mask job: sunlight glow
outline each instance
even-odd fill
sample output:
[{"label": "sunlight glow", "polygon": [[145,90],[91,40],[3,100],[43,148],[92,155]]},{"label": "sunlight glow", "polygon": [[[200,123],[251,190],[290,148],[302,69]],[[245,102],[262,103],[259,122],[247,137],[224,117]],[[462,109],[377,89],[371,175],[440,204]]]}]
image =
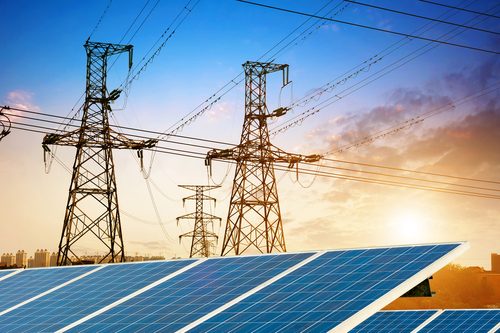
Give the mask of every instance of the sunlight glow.
[{"label": "sunlight glow", "polygon": [[398,243],[409,242],[420,242],[424,240],[426,235],[426,225],[425,220],[420,213],[410,210],[396,212],[393,216],[391,226],[392,226],[391,230],[395,233],[392,235]]}]

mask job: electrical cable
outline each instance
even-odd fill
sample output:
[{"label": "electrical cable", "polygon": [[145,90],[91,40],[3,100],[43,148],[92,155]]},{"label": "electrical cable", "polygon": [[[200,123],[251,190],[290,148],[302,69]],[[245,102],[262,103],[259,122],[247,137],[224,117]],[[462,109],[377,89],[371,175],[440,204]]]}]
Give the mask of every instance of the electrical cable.
[{"label": "electrical cable", "polygon": [[456,23],[442,20],[419,15],[413,13],[405,12],[384,7],[360,2],[352,0],[344,0],[344,1],[362,6],[391,12],[399,14],[413,17],[427,20],[444,24],[451,25],[459,27],[482,32],[499,35],[500,33],[498,32],[485,29],[478,28],[466,25]]},{"label": "electrical cable", "polygon": [[[430,186],[411,183],[399,182],[373,178],[353,176],[329,172],[318,171],[302,168],[293,169],[275,165],[275,170],[291,172],[296,172],[301,174],[324,177],[327,178],[348,180],[375,184],[386,185],[396,187],[415,189],[424,190],[434,192],[460,195],[464,196],[484,198],[495,199],[500,199],[500,196],[477,192],[467,191]],[[182,153],[166,151],[167,150],[156,150],[157,152],[179,156],[204,160],[205,158],[193,152]],[[38,133],[45,133],[37,130],[14,127],[12,128]],[[234,161],[221,160],[222,162],[235,164]],[[155,150],[153,149],[143,149],[149,151]],[[456,186],[462,186],[457,184]]]},{"label": "electrical cable", "polygon": [[447,45],[486,53],[494,54],[498,55],[500,52],[494,50],[490,50],[482,48],[461,44],[448,42],[431,38],[423,37],[391,30],[384,29],[365,25],[336,19],[319,16],[312,14],[307,13],[284,8],[272,6],[264,4],[249,1],[245,0],[236,0],[236,1],[266,8],[285,12],[299,15],[312,17],[326,20],[338,23],[357,27],[387,33],[397,35],[409,38],[419,39],[425,41]]},{"label": "electrical cable", "polygon": [[463,11],[479,15],[481,15],[494,18],[500,18],[500,16],[494,15],[487,13],[471,10],[460,7],[449,5],[432,1],[426,0],[419,0],[419,1],[435,5],[453,9],[461,11]]}]

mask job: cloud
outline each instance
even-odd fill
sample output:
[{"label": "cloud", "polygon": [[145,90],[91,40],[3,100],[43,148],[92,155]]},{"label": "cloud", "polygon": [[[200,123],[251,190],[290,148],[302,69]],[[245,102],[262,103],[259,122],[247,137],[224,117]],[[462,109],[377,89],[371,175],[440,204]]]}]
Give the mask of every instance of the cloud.
[{"label": "cloud", "polygon": [[6,104],[12,107],[23,109],[38,111],[41,109],[35,104],[33,100],[34,94],[31,92],[23,90],[14,90],[7,93],[6,98]]}]

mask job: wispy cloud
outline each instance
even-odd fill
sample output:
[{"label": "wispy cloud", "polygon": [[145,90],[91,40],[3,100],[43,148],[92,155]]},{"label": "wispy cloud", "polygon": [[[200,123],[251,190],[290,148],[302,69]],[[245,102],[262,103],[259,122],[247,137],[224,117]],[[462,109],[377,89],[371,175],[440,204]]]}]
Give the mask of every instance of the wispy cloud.
[{"label": "wispy cloud", "polygon": [[21,109],[27,109],[36,111],[40,111],[40,107],[34,103],[34,94],[31,92],[23,90],[14,90],[7,93],[5,100],[7,105],[13,107]]}]

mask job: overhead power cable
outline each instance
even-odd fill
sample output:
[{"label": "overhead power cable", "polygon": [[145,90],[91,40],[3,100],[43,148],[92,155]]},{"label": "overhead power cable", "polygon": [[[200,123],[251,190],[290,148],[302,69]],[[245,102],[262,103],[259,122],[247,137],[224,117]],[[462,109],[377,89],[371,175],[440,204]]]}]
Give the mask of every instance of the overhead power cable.
[{"label": "overhead power cable", "polygon": [[500,52],[477,47],[449,42],[444,41],[405,33],[374,27],[356,23],[330,18],[319,16],[312,14],[279,7],[253,2],[245,0],[236,0],[236,1],[270,9],[276,10],[299,15],[312,17],[326,20],[338,23],[381,32],[402,36],[409,38],[419,39],[425,41],[447,45],[477,51],[493,54],[500,54]]},{"label": "overhead power cable", "polygon": [[499,89],[500,82],[498,82],[480,91],[455,101],[449,103],[445,105],[411,118],[367,136],[353,143],[346,144],[340,147],[327,151],[322,155],[332,155],[342,153],[350,149],[355,148],[368,143],[371,143],[387,136],[401,131],[417,124],[421,123],[427,119],[435,116],[447,111],[456,109],[456,107],[471,101],[471,100],[483,97]]},{"label": "overhead power cable", "polygon": [[461,180],[478,182],[489,183],[500,184],[500,181],[489,180],[461,177],[443,174],[437,173],[427,172],[402,168],[393,167],[373,164],[349,161],[327,158],[323,158],[323,160],[339,163],[356,165],[374,168],[384,169],[404,172],[420,174],[425,175],[436,176]]},{"label": "overhead power cable", "polygon": [[113,0],[109,0],[107,5],[104,10],[97,22],[90,34],[88,38],[89,39],[91,38],[96,31],[100,25],[102,21],[106,15],[111,5],[112,1]]},{"label": "overhead power cable", "polygon": [[[274,165],[275,170],[307,175],[317,176],[329,178],[356,181],[366,183],[385,185],[403,188],[407,188],[423,190],[442,193],[455,194],[472,197],[486,198],[499,200],[500,196],[482,192],[477,192],[452,189],[434,186],[430,186],[413,183],[392,181],[374,178],[353,176],[349,175],[314,170],[302,168],[288,168],[284,166]],[[166,154],[203,160],[206,156],[202,153],[199,153],[188,151],[183,152],[185,153],[173,152],[167,149],[157,150],[159,149],[148,148],[147,151],[153,151]],[[46,133],[42,131],[13,126],[13,128],[26,131],[38,133]],[[234,164],[234,161],[224,161],[223,162]],[[459,187],[461,185],[454,185]]]},{"label": "overhead power cable", "polygon": [[[409,172],[430,176],[436,176],[452,178],[461,180],[474,181],[486,183],[491,183],[500,184],[500,182],[489,180],[459,177],[455,176],[434,173],[414,170],[397,168],[359,162],[354,162],[337,159],[328,158],[324,157],[323,160],[332,162],[348,164],[371,167],[380,168],[389,170]],[[191,150],[182,150],[158,146],[158,149],[166,149],[172,151],[186,153],[194,153],[200,156],[206,156],[206,150],[217,148],[211,145],[200,145],[187,142],[173,141],[166,140],[163,142],[187,146],[188,147],[206,149],[202,152],[195,152]],[[19,126],[30,127],[39,130],[45,130],[45,132],[40,131],[41,133],[45,133],[53,131],[53,128],[49,127],[32,124],[13,121],[12,124]],[[8,114],[14,117],[19,117],[25,119],[27,118],[31,120],[43,121],[45,122],[48,120],[30,117],[25,117],[20,115]],[[209,143],[213,143],[215,141],[206,139],[196,138],[197,140]],[[151,137],[139,135],[135,135],[135,137],[146,139],[151,139]],[[365,172],[362,170],[350,170],[348,171],[361,172]],[[182,138],[191,139],[193,137],[184,136]],[[49,122],[58,125],[60,123],[51,121]],[[128,136],[132,134],[127,133],[123,133]]]},{"label": "overhead power cable", "polygon": [[[244,81],[244,72],[242,71],[228,82],[171,126],[164,131],[163,135],[168,136],[180,132],[185,127],[192,123],[207,112],[227,94]],[[289,47],[295,45],[311,36],[313,32],[319,29],[324,24],[318,25],[315,23],[312,24],[296,36],[287,42],[287,39],[309,22],[313,18],[308,18],[284,37],[255,61],[271,61],[279,54]],[[344,6],[340,7],[343,3],[343,1],[341,1],[336,5],[324,14],[333,17],[341,13],[346,8],[348,4],[344,4]],[[315,12],[317,14],[326,9],[331,2],[328,2]],[[281,44],[285,44],[279,48],[278,48]]]},{"label": "overhead power cable", "polygon": [[500,17],[500,16],[495,15],[483,12],[477,11],[472,10],[460,7],[450,5],[432,1],[426,0],[419,0],[419,1],[435,5],[453,9],[457,10],[485,16],[499,19]]},{"label": "overhead power cable", "polygon": [[[45,119],[39,118],[32,118],[32,120],[44,121],[50,123],[67,125],[73,127],[80,127],[80,125],[71,124],[72,121],[76,121],[80,122],[80,120],[72,118],[44,113],[31,110],[23,109],[7,106],[0,106],[1,107],[7,107],[11,109],[16,111],[29,113],[47,117],[52,117],[70,121],[69,123],[57,122],[49,121]],[[234,146],[236,144],[227,142],[215,140],[206,139],[197,137],[180,135],[169,135],[172,137],[201,141],[217,144]],[[162,134],[163,132],[154,131],[148,130],[132,127],[125,126],[115,125],[114,128],[136,131],[145,133],[156,134]],[[11,114],[12,116],[16,116],[21,118],[30,119],[29,117],[16,114]],[[161,141],[170,142],[169,140],[159,140]],[[145,138],[145,136],[140,136]],[[146,138],[151,138],[150,136]]]},{"label": "overhead power cable", "polygon": [[372,8],[399,14],[427,20],[444,24],[451,25],[472,30],[494,34],[499,35],[500,33],[490,30],[475,27],[461,24],[442,20],[438,19],[407,12],[392,9],[385,7],[364,3],[352,0],[344,0],[344,1],[358,5]]},{"label": "overhead power cable", "polygon": [[[439,46],[440,45],[430,42],[422,46],[367,77],[315,106],[299,114],[272,129],[270,134],[274,136],[287,130],[292,127],[301,125],[304,120],[318,113],[322,110],[336,102],[352,94],[373,82],[403,66],[404,65]],[[423,120],[412,118],[392,128],[384,130],[393,133],[412,126]],[[442,35],[441,38],[446,38],[450,39],[462,33],[465,30],[458,28],[454,28],[453,30]],[[363,143],[369,143],[376,134],[378,138],[387,135],[383,133],[377,133],[366,138]],[[348,146],[348,149],[361,144],[355,143]],[[343,147],[334,152],[339,152]],[[412,40],[407,40],[408,44]],[[470,95],[465,98],[472,97]],[[470,22],[475,19],[471,19]]]},{"label": "overhead power cable", "polygon": [[[412,177],[404,175],[390,174],[385,173],[339,167],[309,163],[305,163],[305,164],[323,168],[335,169],[345,171],[359,173],[364,173],[374,175],[418,181],[446,185],[458,186],[491,191],[500,191],[500,189],[493,189],[476,186],[461,184],[457,184],[446,182],[420,178]],[[497,181],[469,178],[440,174],[407,169],[390,167],[358,162],[353,162],[334,159],[324,158],[324,160],[333,162],[378,168],[389,170],[416,173],[421,175],[445,177],[456,179],[494,184],[500,184],[499,180]],[[206,155],[206,151],[202,152],[184,149],[177,149],[159,146],[155,147],[157,148],[147,150],[162,152],[171,152],[194,155],[204,159]],[[50,131],[52,128],[37,125],[14,122],[12,123],[17,126],[12,128],[24,130],[31,130],[31,128],[35,128],[34,132],[47,133],[38,130],[40,129]],[[193,145],[198,148],[211,149],[212,147]],[[194,146],[190,144],[185,144],[189,146]]]}]

